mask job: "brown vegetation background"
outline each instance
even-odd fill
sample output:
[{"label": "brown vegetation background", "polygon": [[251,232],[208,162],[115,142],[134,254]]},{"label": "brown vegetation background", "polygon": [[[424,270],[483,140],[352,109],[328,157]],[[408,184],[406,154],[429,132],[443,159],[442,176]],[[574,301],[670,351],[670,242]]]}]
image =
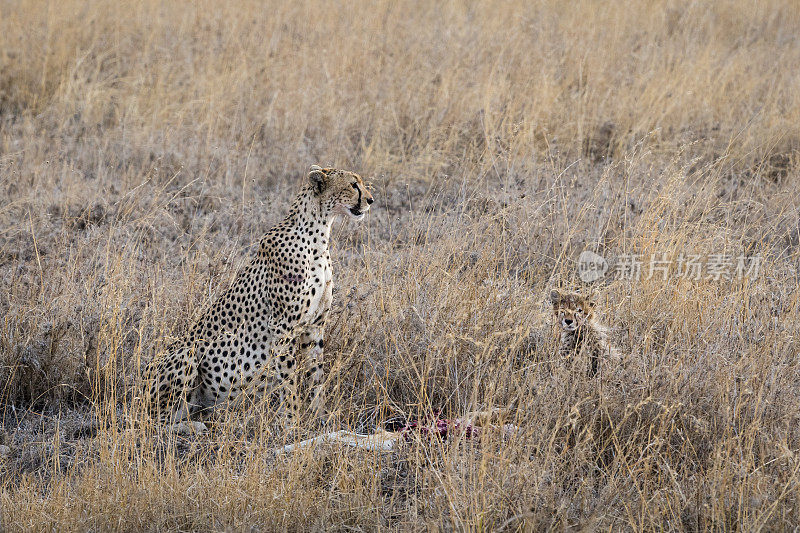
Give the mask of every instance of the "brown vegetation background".
[{"label": "brown vegetation background", "polygon": [[[800,526],[800,393],[798,317],[800,90],[800,12],[793,1],[489,2],[91,2],[0,1],[0,408],[8,456],[0,461],[0,527],[7,530],[475,529],[792,529]],[[283,216],[310,163],[352,169],[371,181],[376,202],[363,224],[335,224],[335,303],[325,345],[330,427],[371,431],[393,416],[414,419],[436,410],[451,418],[472,410],[515,404],[508,421],[521,429],[511,440],[413,441],[397,453],[383,454],[331,447],[277,457],[272,448],[304,434],[284,431],[270,404],[221,414],[208,434],[187,437],[163,433],[143,416],[137,399],[141,368],[182,332],[246,261],[260,235]],[[760,277],[746,280],[606,279],[594,285],[622,360],[605,362],[597,379],[554,357],[555,335],[544,298],[559,280],[578,287],[575,260],[584,248],[604,254],[724,254],[762,257]]]}]

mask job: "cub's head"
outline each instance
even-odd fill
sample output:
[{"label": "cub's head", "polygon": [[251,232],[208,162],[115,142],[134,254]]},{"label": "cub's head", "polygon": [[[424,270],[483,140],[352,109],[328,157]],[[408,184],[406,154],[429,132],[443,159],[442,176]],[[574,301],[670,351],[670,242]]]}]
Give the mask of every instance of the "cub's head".
[{"label": "cub's head", "polygon": [[322,168],[316,165],[312,165],[308,175],[308,179],[313,191],[320,199],[320,203],[329,213],[338,214],[356,220],[362,220],[373,202],[373,198],[360,176],[352,172],[330,168]]},{"label": "cub's head", "polygon": [[553,306],[553,311],[559,326],[566,331],[574,331],[585,323],[593,318],[594,314],[595,302],[592,296],[584,296],[578,293],[570,292],[563,292],[555,289],[550,292],[550,300]]}]

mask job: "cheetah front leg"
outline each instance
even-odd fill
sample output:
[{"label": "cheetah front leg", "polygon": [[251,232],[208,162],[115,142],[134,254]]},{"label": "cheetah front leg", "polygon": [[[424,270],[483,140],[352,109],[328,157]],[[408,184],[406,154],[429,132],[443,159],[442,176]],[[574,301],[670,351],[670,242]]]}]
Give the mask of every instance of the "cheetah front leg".
[{"label": "cheetah front leg", "polygon": [[319,421],[324,420],[324,390],[323,383],[324,375],[323,364],[324,342],[324,328],[327,313],[323,313],[310,325],[305,327],[298,338],[299,349],[298,358],[302,361],[306,369],[304,377],[311,389],[310,394],[310,409],[313,416]]},{"label": "cheetah front leg", "polygon": [[291,421],[298,422],[300,410],[300,399],[299,395],[296,353],[294,340],[291,336],[283,335],[276,339],[271,349],[271,358],[273,363],[276,381],[279,385],[279,410],[285,413]]}]

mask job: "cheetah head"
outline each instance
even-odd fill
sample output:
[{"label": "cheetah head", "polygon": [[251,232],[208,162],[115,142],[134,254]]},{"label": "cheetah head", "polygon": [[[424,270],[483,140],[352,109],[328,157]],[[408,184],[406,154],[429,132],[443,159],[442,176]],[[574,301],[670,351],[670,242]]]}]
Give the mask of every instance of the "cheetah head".
[{"label": "cheetah head", "polygon": [[592,319],[594,315],[595,301],[592,296],[584,296],[578,293],[568,292],[563,292],[555,289],[550,292],[550,300],[553,306],[553,311],[560,327],[565,331],[572,332]]},{"label": "cheetah head", "polygon": [[321,204],[327,212],[344,216],[356,220],[362,220],[373,202],[373,198],[360,176],[352,172],[330,168],[322,168],[316,165],[312,165],[308,175],[308,179],[315,194],[319,196]]}]

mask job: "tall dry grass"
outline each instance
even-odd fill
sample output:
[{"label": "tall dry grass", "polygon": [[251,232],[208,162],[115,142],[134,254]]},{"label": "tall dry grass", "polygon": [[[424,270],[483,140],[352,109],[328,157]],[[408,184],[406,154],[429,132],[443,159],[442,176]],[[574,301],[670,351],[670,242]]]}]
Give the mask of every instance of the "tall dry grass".
[{"label": "tall dry grass", "polygon": [[[792,2],[731,0],[716,2],[350,2],[66,2],[0,2],[0,396],[10,456],[2,461],[1,527],[8,530],[327,529],[792,529],[798,527],[800,380],[798,376],[798,147],[800,143],[800,13]],[[333,251],[337,291],[326,339],[330,425],[370,431],[388,418],[442,411],[446,416],[514,403],[519,434],[511,441],[415,442],[389,456],[331,447],[279,457],[271,449],[305,432],[285,432],[269,404],[219,414],[208,436],[168,435],[146,422],[136,400],[141,367],[182,332],[243,264],[261,233],[282,217],[305,169],[314,162],[356,170],[372,181],[377,202],[363,225],[336,224]],[[762,275],[752,280],[607,279],[597,284],[603,316],[624,356],[591,380],[555,357],[544,295],[560,279],[576,285],[575,259],[586,248],[611,256],[628,253],[761,255]]]}]

